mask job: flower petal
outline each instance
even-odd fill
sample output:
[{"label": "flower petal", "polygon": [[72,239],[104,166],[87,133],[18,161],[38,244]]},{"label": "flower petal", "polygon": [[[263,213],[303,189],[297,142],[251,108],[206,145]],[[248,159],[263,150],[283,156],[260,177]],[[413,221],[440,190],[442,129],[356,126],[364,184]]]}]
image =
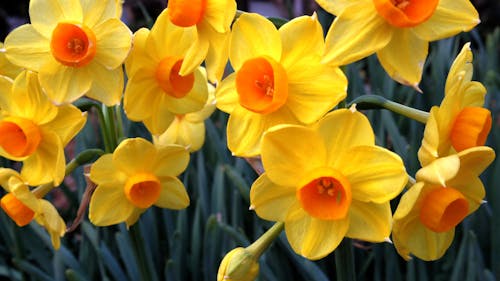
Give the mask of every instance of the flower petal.
[{"label": "flower petal", "polygon": [[492,163],[495,158],[495,152],[492,148],[484,146],[479,146],[477,147],[473,147],[462,151],[457,154],[460,159],[460,169],[459,173],[466,171],[476,176],[478,176]]},{"label": "flower petal", "polygon": [[446,182],[450,180],[456,176],[459,170],[461,164],[458,155],[454,154],[445,157],[439,158],[417,171],[416,176],[417,181],[422,181],[435,184],[438,184],[442,186],[446,186]]},{"label": "flower petal", "polygon": [[133,38],[133,47],[130,52],[129,55],[125,61],[125,66],[127,74],[129,78],[133,76],[138,73],[140,68],[146,66],[151,66],[147,68],[152,68],[156,63],[150,56],[150,52],[146,51],[146,41],[150,33],[149,29],[141,28],[135,32]]},{"label": "flower petal", "polygon": [[49,40],[36,31],[31,24],[25,24],[11,31],[5,39],[4,46],[6,50],[5,55],[10,62],[16,65],[21,66],[34,71],[39,71],[47,62],[51,60],[50,45]]},{"label": "flower petal", "polygon": [[177,210],[183,209],[189,206],[190,200],[183,183],[179,179],[175,177],[166,177],[161,179],[161,188],[160,196],[154,205],[161,208],[165,208]]},{"label": "flower petal", "polygon": [[438,123],[437,119],[438,119],[439,110],[440,110],[438,106],[433,106],[430,111],[429,117],[426,123],[424,131],[424,135],[421,146],[418,151],[418,158],[422,167],[427,165],[439,157],[438,148],[439,150],[440,139]]},{"label": "flower petal", "polygon": [[345,153],[352,147],[362,145],[374,145],[375,141],[374,133],[368,120],[363,114],[357,111],[353,112],[347,109],[340,109],[329,113],[313,126],[319,133],[324,140],[327,151],[327,162],[329,167],[338,168],[337,162],[338,162],[342,154]]},{"label": "flower petal", "polygon": [[361,202],[353,199],[349,211],[349,228],[346,234],[347,237],[360,240],[374,242],[381,242],[388,238],[391,232],[392,220],[392,215],[389,203],[388,202],[380,204],[369,202]]},{"label": "flower petal", "polygon": [[281,57],[282,44],[280,38],[279,32],[271,22],[262,16],[254,13],[243,13],[236,21],[233,25],[230,47],[230,61],[232,66],[235,70],[239,70],[245,61],[249,59],[265,55],[279,62]]},{"label": "flower petal", "polygon": [[300,207],[298,201],[291,209],[285,221],[285,230],[288,241],[295,252],[306,258],[313,260],[321,259],[332,252],[340,243],[344,237],[349,227],[349,220],[331,220],[327,221],[316,219],[311,217]]},{"label": "flower petal", "polygon": [[111,106],[116,105],[120,103],[123,91],[124,85],[124,79],[123,68],[121,67],[111,70],[106,68],[98,63],[94,63],[88,70],[93,76],[92,85],[90,89],[85,95],[90,98],[95,99],[103,103],[107,106]]},{"label": "flower petal", "polygon": [[86,120],[86,113],[82,113],[79,109],[72,105],[63,105],[58,107],[58,113],[56,117],[48,123],[43,126],[56,133],[61,139],[63,146],[66,146],[72,138],[76,136],[78,132],[82,129],[85,124]]},{"label": "flower petal", "polygon": [[113,165],[119,170],[128,175],[132,175],[138,172],[152,172],[153,170],[157,152],[153,144],[142,138],[130,138],[121,142],[115,150],[113,154]]},{"label": "flower petal", "polygon": [[151,116],[152,114],[152,101],[156,99],[158,95],[164,95],[163,91],[159,87],[157,82],[154,78],[154,74],[151,68],[140,68],[135,74],[129,77],[125,90],[124,97],[124,109],[128,118],[134,121],[141,121]]},{"label": "flower petal", "polygon": [[109,182],[98,185],[91,198],[89,206],[89,218],[92,223],[97,226],[107,226],[124,222],[131,215],[135,208],[133,204],[129,202],[124,193],[122,185],[116,185]]},{"label": "flower petal", "polygon": [[60,246],[60,237],[63,237],[66,231],[66,225],[64,221],[59,214],[55,207],[47,200],[42,199],[38,201],[40,201],[41,209],[42,209],[41,214],[35,216],[35,220],[42,226],[46,229],[50,236],[53,247],[57,250]]},{"label": "flower petal", "polygon": [[29,10],[30,20],[34,28],[39,32],[48,38],[51,36],[53,30],[57,24],[59,22],[63,21],[82,22],[83,17],[81,5],[79,0],[40,0],[32,0],[29,5]]},{"label": "flower petal", "polygon": [[237,92],[235,83],[236,73],[231,73],[217,86],[215,96],[216,94],[216,104],[217,108],[227,113],[231,114],[236,106],[239,105],[239,97]]},{"label": "flower petal", "polygon": [[125,24],[118,19],[112,18],[94,27],[93,30],[97,39],[97,51],[94,60],[109,69],[114,69],[121,66],[128,54],[131,48],[132,38],[132,33]]},{"label": "flower petal", "polygon": [[377,12],[372,4],[365,1],[359,1],[359,2],[346,7],[340,15],[335,19],[326,36],[326,46],[323,61],[335,65],[344,65],[359,60],[372,54],[379,50],[388,44],[392,36],[394,30]]},{"label": "flower petal", "polygon": [[166,102],[168,108],[172,113],[179,114],[184,114],[197,111],[202,109],[207,101],[208,95],[208,87],[206,77],[202,72],[200,68],[198,68],[193,71],[194,77],[194,83],[192,88],[184,97],[180,98],[176,98],[171,96],[167,94],[163,96]]},{"label": "flower petal", "polygon": [[341,172],[349,181],[352,191],[352,199],[364,202],[372,202],[380,204],[388,201],[396,197],[403,189],[408,179],[404,164],[398,155],[384,148],[376,146],[357,146],[344,153],[338,165]]},{"label": "flower petal", "polygon": [[428,42],[423,40],[416,36],[409,29],[395,29],[392,38],[386,46],[377,51],[377,56],[382,66],[392,79],[402,84],[412,86],[416,88],[421,79],[424,65],[428,51]]},{"label": "flower petal", "polygon": [[113,154],[105,154],[98,158],[92,165],[90,171],[90,179],[95,183],[99,185],[104,183],[116,185],[124,185],[127,179],[126,174],[116,168],[113,163]]},{"label": "flower petal", "polygon": [[117,11],[118,5],[116,4],[117,0],[105,0],[103,1],[80,1],[82,6],[83,16],[83,23],[87,26],[91,28],[105,21],[110,18],[117,18]]},{"label": "flower petal", "polygon": [[421,39],[428,41],[433,41],[452,36],[462,31],[469,31],[480,22],[478,13],[472,4],[469,0],[441,0],[433,15],[425,22],[414,27],[413,30]]},{"label": "flower petal", "polygon": [[331,14],[336,15],[337,15],[341,14],[344,9],[355,1],[351,0],[316,0],[316,3],[320,5],[323,9]]},{"label": "flower petal", "polygon": [[258,177],[252,185],[250,192],[251,209],[254,209],[258,216],[264,219],[272,221],[285,221],[289,209],[296,201],[296,187],[284,186],[277,185],[268,178],[267,173],[265,173]]},{"label": "flower petal", "polygon": [[189,163],[189,153],[184,147],[176,145],[169,145],[158,148],[157,154],[155,160],[153,173],[159,177],[173,177],[177,176],[183,172],[187,167]]},{"label": "flower petal", "polygon": [[212,0],[207,2],[205,13],[203,19],[203,20],[210,24],[217,32],[222,33],[230,31],[230,26],[235,16],[236,12],[236,1],[232,0]]},{"label": "flower petal", "polygon": [[263,137],[261,149],[262,161],[267,177],[274,183],[281,186],[298,186],[297,181],[303,179],[311,171],[317,168],[325,167],[326,159],[326,152],[324,144],[317,132],[307,127],[292,125],[285,125],[272,128],[267,131]]}]

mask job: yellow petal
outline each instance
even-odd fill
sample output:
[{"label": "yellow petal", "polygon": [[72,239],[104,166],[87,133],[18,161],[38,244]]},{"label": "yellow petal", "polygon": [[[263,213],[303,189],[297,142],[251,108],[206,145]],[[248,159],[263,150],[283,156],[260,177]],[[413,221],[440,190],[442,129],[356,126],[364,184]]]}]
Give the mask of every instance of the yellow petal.
[{"label": "yellow petal", "polygon": [[54,181],[55,186],[59,185],[63,180],[65,173],[65,157],[61,140],[55,133],[43,130],[42,135],[42,139],[35,153],[26,159],[23,163],[23,167],[21,171],[21,176],[32,186],[34,186]]},{"label": "yellow petal", "polygon": [[484,201],[485,193],[485,189],[483,184],[479,178],[466,171],[465,171],[449,182],[448,186],[453,188],[459,191],[465,197],[468,202],[469,210],[468,214],[470,214],[477,210]]},{"label": "yellow petal", "polygon": [[251,187],[250,194],[251,209],[254,209],[258,216],[264,219],[272,221],[285,221],[289,209],[296,201],[296,187],[292,186],[285,186],[277,185],[268,178],[267,173],[265,173],[255,180]]},{"label": "yellow petal", "polygon": [[439,111],[439,107],[435,106],[431,108],[429,117],[426,124],[424,131],[424,135],[420,149],[418,151],[418,158],[420,162],[421,166],[426,166],[437,158],[439,157],[438,149],[439,149],[440,140],[439,129],[437,120],[437,116]]},{"label": "yellow petal", "polygon": [[469,31],[480,22],[478,13],[469,0],[441,0],[433,15],[425,22],[414,27],[413,30],[421,39],[428,41],[433,41],[452,36],[462,31]]},{"label": "yellow petal", "polygon": [[338,168],[337,163],[343,153],[345,153],[351,147],[362,145],[374,145],[375,139],[371,126],[367,118],[361,112],[353,112],[347,109],[339,109],[328,114],[317,123],[314,126],[324,140],[327,151],[327,162],[329,167]]},{"label": "yellow petal", "polygon": [[112,18],[94,27],[93,30],[97,39],[97,51],[94,60],[98,62],[109,69],[114,69],[121,66],[130,50],[132,41],[132,33],[124,23],[117,19]]},{"label": "yellow petal", "polygon": [[146,52],[146,41],[150,33],[149,29],[142,28],[134,33],[133,40],[133,47],[129,55],[125,61],[126,72],[129,79],[137,73],[139,69],[145,65],[152,67],[156,65],[155,61],[150,57],[150,52]]},{"label": "yellow petal", "polygon": [[51,100],[57,104],[68,103],[72,102],[85,94],[91,88],[93,74],[88,73],[85,68],[74,68],[65,66],[53,60],[44,65],[39,73],[39,81],[46,94]]},{"label": "yellow petal", "polygon": [[161,208],[165,208],[177,210],[183,209],[189,206],[190,200],[183,183],[177,178],[173,177],[167,177],[161,179],[161,187],[162,187],[158,201],[154,205]]},{"label": "yellow petal", "polygon": [[440,158],[437,159],[427,165],[423,167],[416,173],[416,177],[417,181],[423,181],[435,184],[438,184],[442,186],[446,186],[446,182],[456,176],[459,170],[460,166],[460,160],[458,155],[454,154],[449,156]]},{"label": "yellow petal", "polygon": [[210,46],[210,43],[205,35],[199,34],[194,42],[190,46],[185,54],[182,66],[179,72],[180,75],[186,75],[194,71],[203,61],[206,57]]},{"label": "yellow petal", "polygon": [[117,4],[115,0],[107,0],[103,1],[80,1],[82,6],[83,16],[83,23],[87,26],[91,28],[105,21],[110,18],[120,18],[117,15],[117,8],[121,7],[121,3]]},{"label": "yellow petal", "polygon": [[129,216],[125,221],[127,229],[132,225],[136,223],[140,217],[147,209],[144,209],[134,208],[132,212]]},{"label": "yellow petal", "polygon": [[344,237],[349,227],[349,220],[336,220],[324,221],[310,217],[305,211],[298,206],[298,202],[291,209],[285,221],[285,230],[287,238],[291,246],[296,253],[306,258],[313,260],[321,259],[332,252],[340,243]]},{"label": "yellow petal", "polygon": [[230,60],[232,67],[236,70],[238,70],[246,60],[265,55],[279,62],[281,57],[282,45],[278,31],[272,23],[261,15],[250,13],[245,13],[239,17],[233,25],[230,47]]},{"label": "yellow petal", "polygon": [[392,215],[389,203],[378,204],[370,202],[361,202],[353,199],[349,211],[349,228],[346,234],[347,237],[360,240],[374,242],[382,242],[390,235],[392,223]]},{"label": "yellow petal", "polygon": [[485,96],[487,92],[486,88],[481,83],[476,81],[472,81],[472,82],[467,83],[463,89],[463,94],[464,96],[462,101],[463,103],[463,107],[482,107],[484,106]]},{"label": "yellow petal", "polygon": [[94,183],[99,184],[107,183],[115,185],[124,185],[127,179],[127,175],[122,172],[115,167],[113,163],[113,154],[105,154],[98,158],[92,165],[90,171],[90,178]]},{"label": "yellow petal", "polygon": [[388,44],[377,52],[377,56],[381,64],[387,73],[396,81],[403,84],[415,87],[418,87],[418,83],[420,82],[424,65],[428,51],[428,42],[425,41],[416,36],[409,29],[395,29],[392,37]]},{"label": "yellow petal", "polygon": [[465,171],[469,172],[476,176],[478,176],[492,163],[495,158],[495,152],[492,148],[484,146],[480,146],[476,147],[473,147],[462,151],[457,154],[460,160],[460,170],[458,173]]},{"label": "yellow petal", "polygon": [[42,226],[47,230],[50,235],[52,244],[55,249],[59,249],[60,245],[60,237],[63,237],[66,231],[66,225],[64,221],[59,214],[54,206],[49,201],[41,199],[40,202],[42,211],[41,214],[35,216],[35,220]]},{"label": "yellow petal", "polygon": [[151,172],[154,168],[154,162],[157,152],[153,144],[142,138],[130,138],[121,142],[115,150],[113,154],[113,165],[119,170],[128,175],[132,175],[138,172]]},{"label": "yellow petal", "polygon": [[167,107],[172,113],[179,114],[184,114],[197,111],[202,109],[207,101],[208,95],[208,87],[206,77],[199,68],[193,72],[194,76],[194,83],[192,88],[184,97],[180,98],[176,98],[171,96],[167,94],[163,95],[166,102]]},{"label": "yellow petal", "polygon": [[[283,46],[282,60],[281,63],[285,69],[288,69],[296,63],[302,60],[314,60],[315,64],[319,64],[319,57],[323,54],[324,48],[323,30],[315,15],[313,16],[304,16],[296,18],[287,23],[280,28],[279,32]],[[311,70],[312,68],[307,69]]]},{"label": "yellow petal", "polygon": [[133,204],[129,202],[124,193],[122,185],[116,185],[109,183],[105,183],[98,185],[91,198],[89,206],[89,218],[92,223],[98,226],[106,226],[116,224],[123,222],[131,215],[135,208]]},{"label": "yellow petal", "polygon": [[156,95],[152,101],[155,106],[151,110],[151,116],[143,120],[142,120],[147,129],[151,132],[152,135],[159,135],[166,131],[171,124],[175,118],[175,114],[170,111],[170,107],[164,95]]},{"label": "yellow petal", "polygon": [[462,49],[455,59],[448,73],[447,80],[446,78],[445,94],[449,94],[453,85],[457,83],[463,83],[463,80],[466,80],[466,82],[471,81],[473,68],[472,63],[473,59],[473,55],[470,46],[470,41],[462,47]]},{"label": "yellow petal", "polygon": [[379,16],[373,5],[367,4],[364,0],[345,8],[341,14],[335,19],[326,36],[326,47],[323,61],[335,65],[344,65],[359,60],[372,54],[386,46],[392,38],[393,29],[383,18]]},{"label": "yellow petal", "polygon": [[151,109],[152,105],[152,101],[159,95],[164,95],[163,91],[159,87],[157,82],[154,77],[154,74],[150,68],[140,68],[133,76],[129,77],[124,95],[124,109],[128,118],[134,121],[141,121],[153,115]]},{"label": "yellow petal", "polygon": [[320,136],[312,129],[305,127],[293,125],[284,125],[269,129],[264,136],[261,147],[262,161],[267,177],[274,183],[283,186],[297,186],[299,181],[306,177],[307,174],[313,170],[321,167],[325,167],[326,161],[326,150]]},{"label": "yellow petal", "polygon": [[220,83],[216,89],[216,104],[217,108],[227,113],[232,113],[234,109],[239,103],[239,97],[236,88],[235,83],[236,73],[233,72],[228,76]]},{"label": "yellow petal", "polygon": [[8,179],[8,184],[10,187],[11,192],[16,198],[30,209],[37,214],[41,213],[42,209],[41,200],[37,198],[31,191],[23,178],[19,176],[14,176]]},{"label": "yellow petal", "polygon": [[175,145],[168,145],[158,149],[154,165],[153,173],[159,177],[165,177],[169,176],[172,177],[177,176],[183,172],[186,168],[189,162],[189,154],[187,150],[183,147]]},{"label": "yellow petal", "polygon": [[230,42],[230,38],[231,34],[229,31],[225,33],[219,33],[208,27],[208,31],[206,35],[205,35],[208,40],[210,45],[205,60],[205,65],[207,69],[208,79],[213,83],[218,83],[221,79],[223,75],[228,61]]},{"label": "yellow petal", "polygon": [[174,144],[178,144],[186,148],[189,152],[193,152],[199,150],[202,146],[204,142],[205,138],[205,127],[203,122],[193,123],[189,122],[185,117],[180,120],[179,118],[175,118],[173,122],[165,132],[158,136],[154,136],[154,143],[161,145]]},{"label": "yellow petal", "polygon": [[349,150],[343,154],[342,158],[338,163],[340,172],[348,179],[351,186],[352,194],[352,199],[364,202],[372,202],[380,204],[388,201],[396,197],[403,189],[408,179],[404,164],[398,155],[384,148],[376,146],[357,146]]},{"label": "yellow petal", "polygon": [[0,184],[4,189],[7,192],[11,192],[11,189],[8,183],[11,177],[17,177],[19,178],[20,176],[17,171],[13,170],[14,169],[0,167]]},{"label": "yellow petal", "polygon": [[341,14],[344,9],[348,6],[354,2],[355,1],[349,0],[316,0],[316,3],[320,5],[323,9],[331,14],[336,15],[337,15]]},{"label": "yellow petal", "polygon": [[5,39],[4,46],[6,50],[5,55],[10,62],[16,65],[24,67],[31,70],[38,71],[49,61],[51,60],[50,47],[49,39],[44,37],[34,29],[32,25],[26,24],[11,31]]},{"label": "yellow petal", "polygon": [[293,113],[297,119],[306,124],[310,124],[317,121],[333,108],[341,101],[345,99],[347,87],[347,79],[339,68],[321,64],[306,63],[302,65],[303,60],[300,64],[295,64],[293,68],[288,72],[289,88],[289,95],[287,101],[287,106]]},{"label": "yellow petal", "polygon": [[39,32],[48,38],[49,38],[58,22],[64,21],[81,22],[83,18],[80,0],[49,0],[45,1],[39,0],[30,1],[29,8],[30,20],[34,28]]},{"label": "yellow petal", "polygon": [[205,13],[203,17],[203,21],[205,21],[211,25],[217,32],[222,33],[230,31],[230,26],[233,20],[236,13],[236,0],[210,0],[212,1],[207,1]]},{"label": "yellow petal", "polygon": [[0,109],[7,110],[8,104],[10,103],[11,99],[12,98],[8,98],[12,95],[12,89],[13,81],[9,78],[5,76],[0,76]]},{"label": "yellow petal", "polygon": [[48,123],[42,126],[56,133],[61,139],[63,146],[66,146],[73,137],[82,129],[85,124],[86,120],[86,113],[82,113],[79,109],[72,105],[63,105],[58,108],[58,113],[56,117]]},{"label": "yellow petal", "polygon": [[107,106],[111,106],[116,105],[120,103],[123,91],[124,83],[124,79],[123,68],[121,67],[111,70],[105,68],[97,63],[94,63],[88,70],[93,76],[92,85],[90,89],[86,94],[87,97],[97,100],[101,102]]}]

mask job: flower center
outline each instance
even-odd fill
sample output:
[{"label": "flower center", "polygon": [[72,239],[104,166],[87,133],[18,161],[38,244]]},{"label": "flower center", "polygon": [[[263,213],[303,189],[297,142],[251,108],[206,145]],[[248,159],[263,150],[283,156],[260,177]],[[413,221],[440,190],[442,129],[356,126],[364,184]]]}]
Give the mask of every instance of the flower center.
[{"label": "flower center", "polygon": [[160,87],[169,95],[175,98],[181,98],[187,95],[191,90],[194,84],[194,75],[195,74],[191,73],[185,76],[179,75],[179,71],[182,65],[183,60],[179,60],[175,58],[171,57],[167,57],[162,60],[157,67],[156,72],[156,79]]},{"label": "flower center", "polygon": [[286,72],[280,63],[276,62],[272,58],[264,56],[245,61],[241,68],[236,74],[236,87],[239,97],[239,101],[240,105],[251,111],[263,114],[267,114],[278,110],[286,101],[288,97],[288,82]]},{"label": "flower center", "polygon": [[457,152],[476,146],[481,146],[485,144],[492,125],[492,120],[490,110],[480,107],[466,107],[456,117],[450,134],[450,138],[453,146]]},{"label": "flower center", "polygon": [[41,139],[41,133],[39,127],[31,121],[29,120],[17,117],[8,117],[1,121],[0,122],[0,145],[6,152],[14,157],[25,157],[30,155],[37,149]]},{"label": "flower center", "polygon": [[469,211],[469,205],[463,194],[451,187],[438,187],[425,196],[423,200],[422,207],[420,211],[420,220],[426,227],[435,232],[446,232],[450,230],[460,223],[467,215]]},{"label": "flower center", "polygon": [[199,23],[203,18],[207,4],[207,0],[168,0],[168,15],[171,22],[178,26],[183,27],[187,27],[195,25]]},{"label": "flower center", "polygon": [[158,199],[160,194],[161,188],[160,182],[156,176],[151,174],[145,173],[141,173],[132,176],[128,179],[126,183],[124,188],[125,194],[128,200],[134,205],[139,208],[147,208],[154,204]]},{"label": "flower center", "polygon": [[0,201],[0,205],[2,209],[6,212],[8,216],[12,218],[19,227],[25,226],[25,225],[29,224],[32,219],[33,219],[35,214],[34,211],[29,208],[25,205],[19,200],[11,193],[6,193],[8,194],[4,195]]},{"label": "flower center", "polygon": [[390,24],[397,27],[402,27],[402,28],[415,26],[429,19],[433,14],[437,7],[439,0],[372,0],[378,13]]},{"label": "flower center", "polygon": [[64,65],[72,67],[82,67],[88,64],[94,57],[96,53],[96,38],[93,32],[89,28],[77,24],[67,23],[59,23],[53,31],[51,41],[51,52],[55,59]]},{"label": "flower center", "polygon": [[350,185],[349,181],[339,172],[334,170],[330,170],[327,176],[322,176],[316,177],[311,181],[301,187],[297,192],[297,197],[303,208],[309,215],[316,218],[326,220],[336,220],[345,218],[348,212],[352,197]]}]

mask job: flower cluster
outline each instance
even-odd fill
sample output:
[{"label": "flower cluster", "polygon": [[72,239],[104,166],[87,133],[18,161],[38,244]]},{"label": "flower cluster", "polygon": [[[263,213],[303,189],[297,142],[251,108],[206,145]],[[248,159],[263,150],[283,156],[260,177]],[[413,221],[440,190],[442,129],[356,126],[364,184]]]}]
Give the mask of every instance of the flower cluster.
[{"label": "flower cluster", "polygon": [[[381,65],[392,79],[418,91],[430,42],[472,29],[480,20],[469,0],[316,0],[324,9],[337,16],[325,36],[317,15],[297,17],[277,27],[268,19],[256,13],[237,12],[235,0],[171,0],[150,28],[141,28],[134,33],[120,20],[122,2],[113,0],[30,0],[30,22],[15,29],[7,37],[0,56],[0,156],[22,163],[21,171],[0,167],[0,183],[8,193],[1,199],[1,207],[20,227],[34,220],[48,230],[56,249],[65,231],[65,224],[50,201],[42,199],[79,165],[92,162],[88,178],[95,186],[89,205],[89,220],[98,227],[122,223],[131,226],[152,206],[177,210],[185,208],[191,203],[187,190],[178,177],[188,166],[191,152],[201,149],[205,138],[204,121],[217,109],[228,114],[227,129],[227,146],[234,156],[261,161],[264,170],[250,187],[250,209],[263,219],[278,222],[272,233],[246,248],[236,248],[222,261],[218,280],[252,280],[258,273],[258,258],[283,229],[292,248],[297,254],[312,260],[321,259],[334,251],[345,237],[372,242],[393,241],[398,252],[407,259],[412,255],[424,260],[435,260],[442,256],[453,240],[455,226],[480,206],[486,193],[479,176],[495,158],[494,150],[485,145],[492,123],[491,113],[483,107],[486,91],[482,84],[472,80],[472,54],[469,43],[465,45],[449,71],[443,102],[425,115],[426,126],[418,158],[422,167],[412,179],[399,155],[378,145],[369,119],[353,105],[346,109],[348,81],[340,67],[376,53]],[[65,148],[85,125],[90,109],[97,109],[102,126],[104,149],[82,161],[66,161]],[[121,109],[129,120],[142,123],[149,132],[147,136],[132,138],[120,131]],[[403,194],[394,215],[389,202]],[[229,65],[233,72],[224,74]]]}]

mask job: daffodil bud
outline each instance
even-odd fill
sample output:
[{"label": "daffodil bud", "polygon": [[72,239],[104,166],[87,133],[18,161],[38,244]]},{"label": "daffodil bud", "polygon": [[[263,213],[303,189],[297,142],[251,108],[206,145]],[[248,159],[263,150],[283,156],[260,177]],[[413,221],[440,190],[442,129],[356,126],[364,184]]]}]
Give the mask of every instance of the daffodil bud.
[{"label": "daffodil bud", "polygon": [[248,281],[255,280],[258,274],[259,270],[259,264],[257,259],[251,252],[244,248],[239,247],[230,251],[223,259],[220,265],[217,276],[217,281]]}]

